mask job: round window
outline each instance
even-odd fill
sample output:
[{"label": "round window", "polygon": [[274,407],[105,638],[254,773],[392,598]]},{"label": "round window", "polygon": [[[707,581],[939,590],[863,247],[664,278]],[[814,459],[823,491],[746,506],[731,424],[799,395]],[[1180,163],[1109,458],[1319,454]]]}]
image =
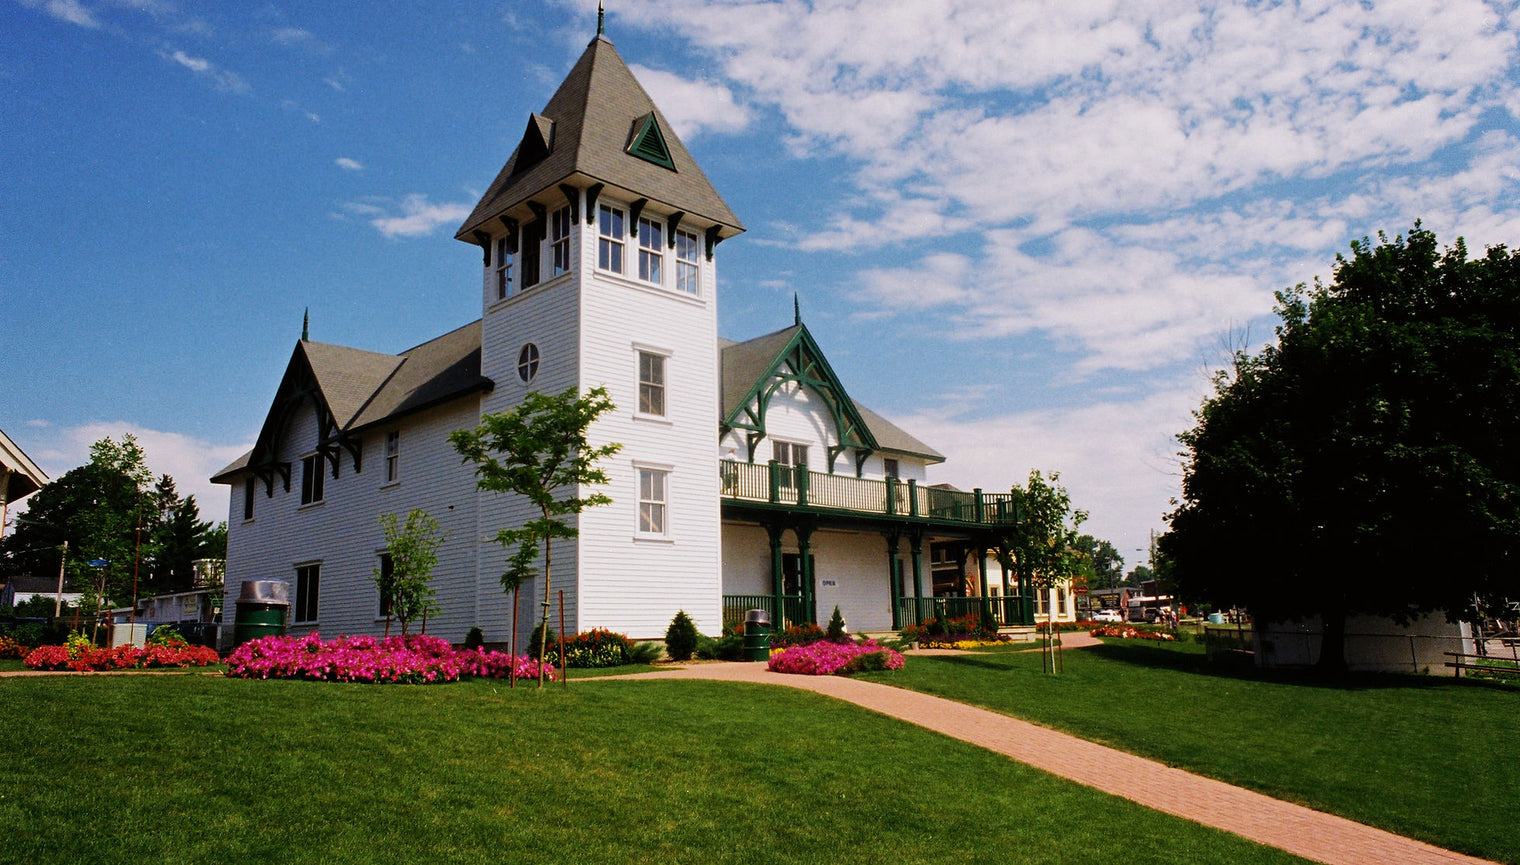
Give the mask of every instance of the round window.
[{"label": "round window", "polygon": [[539,368],[540,356],[539,350],[534,343],[526,343],[520,351],[518,361],[518,376],[525,383],[531,383],[535,377]]}]

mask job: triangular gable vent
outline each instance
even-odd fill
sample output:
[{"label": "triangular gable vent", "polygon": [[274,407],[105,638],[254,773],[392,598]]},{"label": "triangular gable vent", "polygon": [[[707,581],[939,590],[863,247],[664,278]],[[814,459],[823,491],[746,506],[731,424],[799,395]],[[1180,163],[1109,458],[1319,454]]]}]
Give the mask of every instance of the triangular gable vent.
[{"label": "triangular gable vent", "polygon": [[630,144],[626,149],[627,153],[673,171],[677,170],[655,114],[650,112],[634,122],[634,130]]},{"label": "triangular gable vent", "polygon": [[518,174],[537,164],[547,157],[552,149],[554,121],[534,112],[531,116],[518,148],[516,162],[513,167],[513,175]]}]

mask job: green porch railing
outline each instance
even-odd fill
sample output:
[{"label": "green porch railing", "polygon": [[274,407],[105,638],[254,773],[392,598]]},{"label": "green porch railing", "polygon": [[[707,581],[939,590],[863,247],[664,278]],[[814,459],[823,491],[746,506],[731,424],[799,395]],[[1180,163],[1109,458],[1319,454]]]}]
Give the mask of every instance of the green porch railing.
[{"label": "green porch railing", "polygon": [[720,464],[721,495],[727,499],[874,514],[927,517],[940,520],[980,524],[1012,523],[1018,516],[1010,495],[922,487],[913,482],[865,479],[808,470],[804,467],[770,463],[760,464],[723,460]]},{"label": "green porch railing", "polygon": [[779,631],[787,625],[810,621],[804,615],[804,602],[801,596],[782,596],[783,613],[779,615],[776,609],[776,596],[772,594],[758,595],[738,595],[724,594],[723,599],[723,623],[725,628],[743,626],[746,613],[752,609],[763,609],[770,615],[772,632]]},{"label": "green porch railing", "polygon": [[974,615],[980,618],[986,613],[998,627],[1034,624],[1032,605],[1017,595],[987,597],[906,597],[899,600],[899,620],[905,624],[917,624],[931,618],[941,620],[951,619]]}]

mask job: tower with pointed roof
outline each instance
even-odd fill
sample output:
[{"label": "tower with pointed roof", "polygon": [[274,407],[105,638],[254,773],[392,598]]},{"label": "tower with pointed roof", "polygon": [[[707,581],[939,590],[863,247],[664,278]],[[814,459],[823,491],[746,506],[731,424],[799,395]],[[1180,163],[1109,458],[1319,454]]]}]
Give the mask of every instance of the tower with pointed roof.
[{"label": "tower with pointed roof", "polygon": [[[510,410],[530,389],[548,393],[607,386],[618,409],[592,429],[593,440],[622,442],[624,450],[607,465],[613,504],[581,513],[575,549],[555,555],[556,587],[565,587],[566,627],[612,623],[629,632],[659,633],[676,607],[682,607],[710,632],[718,630],[722,590],[717,432],[713,423],[719,412],[715,247],[744,229],[600,29],[544,109],[527,117],[520,143],[455,236],[482,249],[482,374],[496,385],[482,400],[482,413]],[[523,502],[489,494],[479,502],[482,537],[531,517]],[[485,544],[479,553],[487,563],[503,553]],[[627,592],[630,578],[640,581],[639,592]]]}]

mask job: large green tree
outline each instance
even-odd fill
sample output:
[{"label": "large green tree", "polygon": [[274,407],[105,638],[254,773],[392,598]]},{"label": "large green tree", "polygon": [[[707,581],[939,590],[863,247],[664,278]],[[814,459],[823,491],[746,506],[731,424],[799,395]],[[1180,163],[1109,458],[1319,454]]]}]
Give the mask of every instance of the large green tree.
[{"label": "large green tree", "polygon": [[1350,257],[1338,256],[1331,285],[1300,286],[1278,293],[1276,340],[1256,354],[1236,353],[1232,368],[1216,374],[1214,395],[1195,413],[1197,425],[1179,437],[1185,448],[1183,493],[1160,547],[1173,578],[1188,596],[1220,606],[1243,605],[1264,619],[1322,617],[1322,667],[1344,669],[1345,617],[1357,611],[1402,619],[1434,610],[1456,617],[1477,598],[1520,597],[1520,312],[1520,258],[1500,246],[1471,261],[1461,240],[1442,252],[1434,235],[1417,224],[1407,236],[1352,243]]},{"label": "large green tree", "polygon": [[1122,556],[1110,541],[1096,538],[1089,534],[1081,534],[1074,543],[1074,547],[1085,555],[1090,572],[1091,585],[1095,588],[1108,589],[1116,588],[1124,578],[1124,561]]},{"label": "large green tree", "polygon": [[[504,590],[515,594],[522,581],[537,575],[536,563],[542,547],[543,596],[539,635],[548,634],[552,576],[553,540],[576,538],[579,529],[569,519],[589,507],[610,504],[611,498],[591,489],[609,482],[597,463],[622,449],[618,442],[593,447],[589,440],[590,425],[601,415],[615,408],[605,387],[597,387],[580,396],[574,386],[555,396],[532,391],[511,411],[484,415],[478,428],[451,432],[450,441],[466,462],[475,463],[478,489],[515,494],[526,499],[540,515],[518,527],[501,529],[495,539],[507,549],[517,548],[500,580]],[[547,641],[541,638],[536,648],[540,666],[540,688]]]}]

